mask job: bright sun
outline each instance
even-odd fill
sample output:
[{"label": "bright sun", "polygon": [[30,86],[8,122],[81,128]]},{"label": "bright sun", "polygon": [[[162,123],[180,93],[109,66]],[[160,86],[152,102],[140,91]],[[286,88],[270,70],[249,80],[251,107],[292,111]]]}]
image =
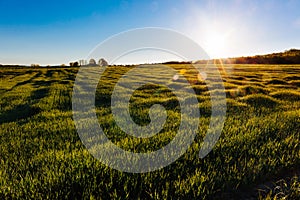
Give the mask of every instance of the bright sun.
[{"label": "bright sun", "polygon": [[204,42],[205,49],[208,53],[211,56],[209,57],[218,58],[224,56],[226,53],[226,48],[228,44],[228,37],[225,33],[224,35],[222,32],[219,32],[214,31],[207,33],[207,34],[203,42]]}]

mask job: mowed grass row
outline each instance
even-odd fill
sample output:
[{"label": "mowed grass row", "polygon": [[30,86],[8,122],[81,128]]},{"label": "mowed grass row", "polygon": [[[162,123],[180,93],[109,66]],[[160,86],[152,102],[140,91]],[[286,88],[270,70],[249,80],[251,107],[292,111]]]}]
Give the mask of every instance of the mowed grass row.
[{"label": "mowed grass row", "polygon": [[[200,117],[199,128],[196,139],[186,153],[170,166],[150,173],[136,174],[120,172],[110,168],[93,158],[82,144],[76,131],[72,116],[72,92],[77,68],[0,68],[0,143],[0,198],[25,198],[52,199],[56,198],[117,199],[133,198],[150,199],[192,199],[233,198],[242,199],[248,197],[263,198],[285,197],[291,199],[299,198],[299,182],[300,154],[299,137],[300,123],[300,66],[262,65],[232,65],[218,66],[221,72],[227,99],[227,109],[225,125],[220,139],[207,157],[200,159],[198,155],[210,121],[211,109],[210,94],[219,90],[209,91],[204,81],[199,78],[196,71],[190,65],[170,65],[178,71],[179,78],[175,80],[170,77],[169,85],[181,85],[184,77],[189,81],[199,102]],[[180,123],[180,109],[178,100],[168,87],[154,84],[145,85],[134,92],[130,99],[130,113],[134,122],[140,125],[146,125],[151,122],[148,113],[151,106],[158,103],[164,106],[168,115],[165,125],[160,133],[150,138],[140,139],[129,136],[116,125],[110,107],[111,94],[115,85],[121,77],[133,67],[116,66],[107,68],[99,84],[96,95],[96,110],[100,125],[110,140],[123,149],[135,152],[145,152],[157,150],[170,142],[176,134]],[[264,188],[257,192],[260,185],[271,181],[275,183],[275,187]],[[284,182],[277,182],[282,178]]]}]

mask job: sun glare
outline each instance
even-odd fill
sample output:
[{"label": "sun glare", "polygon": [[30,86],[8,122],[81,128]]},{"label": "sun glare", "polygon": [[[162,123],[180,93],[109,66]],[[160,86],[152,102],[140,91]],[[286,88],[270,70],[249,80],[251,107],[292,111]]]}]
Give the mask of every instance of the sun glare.
[{"label": "sun glare", "polygon": [[235,50],[237,41],[241,40],[240,39],[240,34],[238,34],[237,27],[238,21],[233,21],[229,19],[225,18],[220,18],[216,17],[210,13],[195,11],[195,13],[191,15],[188,19],[194,23],[188,24],[184,27],[184,30],[188,31],[188,35],[196,41],[204,50],[208,54],[210,58],[214,58],[216,59],[221,58],[225,58],[231,55],[233,50]]},{"label": "sun glare", "polygon": [[213,31],[209,33],[208,32],[204,40],[204,45],[205,49],[208,53],[210,57],[215,58],[219,58],[226,55],[226,49],[228,46],[228,36],[221,32]]}]

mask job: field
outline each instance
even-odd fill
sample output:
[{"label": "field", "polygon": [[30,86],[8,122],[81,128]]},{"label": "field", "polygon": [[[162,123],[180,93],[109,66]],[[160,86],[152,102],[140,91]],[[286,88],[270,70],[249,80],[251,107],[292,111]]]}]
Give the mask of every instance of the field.
[{"label": "field", "polygon": [[[186,153],[171,165],[153,172],[137,174],[117,171],[103,164],[93,157],[82,143],[77,133],[73,119],[72,108],[72,95],[74,82],[78,68],[65,67],[57,68],[0,67],[0,199],[7,199],[166,199],[300,199],[300,82],[300,65],[230,65],[220,66],[226,94],[227,110],[225,123],[221,137],[211,152],[201,160],[198,154],[210,121],[211,111],[210,93],[205,82],[201,81],[190,65],[169,65],[179,72],[178,80],[173,80],[169,84],[180,84],[183,77],[187,78],[197,96],[200,113],[200,127],[194,141]],[[111,94],[115,85],[124,73],[134,66],[112,66],[107,68],[97,88],[96,97],[97,116],[100,124],[109,139],[125,150],[136,152],[145,152],[159,149],[169,143],[176,134],[180,120],[180,110],[178,101],[172,92],[165,86],[150,84],[144,86],[135,91],[130,100],[130,113],[134,121],[140,125],[146,125],[151,122],[148,113],[150,106],[159,103],[164,106],[167,112],[166,122],[161,132],[153,137],[145,139],[138,139],[127,135],[116,125],[110,107]]]}]

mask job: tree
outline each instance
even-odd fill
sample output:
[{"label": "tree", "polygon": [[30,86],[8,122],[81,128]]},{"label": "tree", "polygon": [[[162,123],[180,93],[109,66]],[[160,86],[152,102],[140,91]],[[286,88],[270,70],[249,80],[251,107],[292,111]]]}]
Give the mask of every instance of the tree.
[{"label": "tree", "polygon": [[37,64],[31,64],[31,67],[39,67],[41,65]]},{"label": "tree", "polygon": [[94,60],[93,58],[89,60],[89,65],[96,65],[96,63],[95,58]]},{"label": "tree", "polygon": [[79,61],[79,66],[86,65],[87,64],[86,60],[82,59],[80,60]]},{"label": "tree", "polygon": [[78,67],[79,65],[80,64],[76,61],[77,62],[71,62],[69,63],[71,67]]},{"label": "tree", "polygon": [[98,61],[98,65],[101,66],[108,66],[108,62],[104,59],[102,58]]}]

